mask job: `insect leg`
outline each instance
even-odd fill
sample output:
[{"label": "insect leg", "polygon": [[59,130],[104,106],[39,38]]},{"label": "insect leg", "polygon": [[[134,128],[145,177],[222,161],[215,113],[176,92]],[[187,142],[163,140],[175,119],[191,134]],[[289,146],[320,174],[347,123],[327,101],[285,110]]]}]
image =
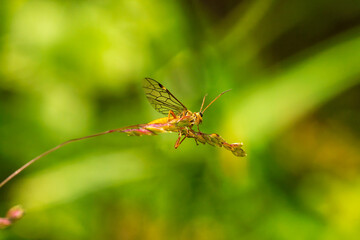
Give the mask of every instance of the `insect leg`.
[{"label": "insect leg", "polygon": [[170,116],[172,116],[175,120],[177,117],[173,111],[171,109],[168,114],[168,121],[170,121]]},{"label": "insect leg", "polygon": [[179,142],[177,147],[174,148],[177,148],[187,137],[188,136],[184,136],[184,138]]},{"label": "insect leg", "polygon": [[[199,145],[197,139],[195,137],[194,139],[196,143],[196,145]],[[201,133],[199,129],[199,125],[197,125],[198,131]],[[192,128],[191,130],[193,131]]]},{"label": "insect leg", "polygon": [[178,148],[181,143],[180,142],[181,136],[182,138],[182,134],[180,131],[179,134],[174,146],[176,150]]},{"label": "insect leg", "polygon": [[175,147],[176,150],[180,145],[187,137],[189,135],[186,134],[183,139],[181,139],[182,135],[182,132],[179,132],[179,136],[176,142],[174,147]]}]

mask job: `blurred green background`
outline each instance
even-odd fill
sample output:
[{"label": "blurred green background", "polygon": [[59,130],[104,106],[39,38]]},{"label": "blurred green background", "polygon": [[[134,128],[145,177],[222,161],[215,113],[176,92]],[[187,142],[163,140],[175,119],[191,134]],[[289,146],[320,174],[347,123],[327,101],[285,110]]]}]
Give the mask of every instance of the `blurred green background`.
[{"label": "blurred green background", "polygon": [[208,92],[208,101],[224,90],[232,89],[206,111],[201,130],[207,133],[218,133],[229,142],[243,142],[248,157],[238,158],[224,149],[204,145],[196,146],[193,140],[186,140],[178,149],[174,149],[176,134],[142,137],[131,137],[116,133],[71,144],[40,160],[0,190],[0,212],[3,217],[7,209],[16,204],[22,204],[27,212],[25,217],[11,228],[0,231],[0,239],[255,239],[360,239],[360,5],[356,0],[334,1],[267,0],[247,1],[224,0],[170,1],[161,0],[137,1],[68,1],[2,0],[0,6],[0,176],[2,180],[28,160],[66,140],[129,125],[148,122],[161,116],[148,104],[142,89],[142,78],[151,77],[162,83],[191,110],[198,111],[202,98]]}]

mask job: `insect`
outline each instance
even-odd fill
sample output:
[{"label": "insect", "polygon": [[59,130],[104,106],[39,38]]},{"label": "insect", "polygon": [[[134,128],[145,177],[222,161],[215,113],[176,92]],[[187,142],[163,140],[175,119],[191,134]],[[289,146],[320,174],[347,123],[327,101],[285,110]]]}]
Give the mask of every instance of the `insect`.
[{"label": "insect", "polygon": [[[179,136],[175,144],[175,148],[178,148],[181,143],[188,137],[191,130],[194,125],[196,125],[199,133],[201,133],[199,126],[203,120],[203,115],[207,108],[213,103],[221,96],[232,89],[228,90],[221,93],[213,100],[203,109],[204,103],[205,103],[206,95],[204,97],[199,112],[192,112],[182,103],[166,88],[160,83],[153,79],[149,78],[145,78],[143,87],[145,91],[146,96],[152,106],[160,113],[168,116],[163,118],[157,119],[148,124],[164,123],[168,123],[174,120],[178,120],[181,121],[188,117],[189,125],[179,128]],[[185,135],[183,139],[181,141],[181,136]],[[195,137],[196,144],[197,141]]]},{"label": "insect", "polygon": [[[147,98],[155,110],[165,115],[165,117],[154,120],[146,124],[140,124],[114,129],[99,133],[83,137],[68,140],[39,155],[26,163],[0,183],[0,188],[29,166],[41,158],[70,143],[111,133],[118,132],[123,132],[130,136],[156,135],[159,133],[174,132],[178,132],[178,138],[175,143],[175,148],[178,148],[181,143],[187,138],[193,138],[197,143],[199,142],[203,144],[207,143],[213,146],[223,147],[232,152],[235,156],[242,157],[246,156],[245,152],[242,148],[243,143],[228,143],[216,133],[210,134],[202,133],[199,128],[199,126],[202,122],[204,113],[208,107],[216,101],[220,96],[229,91],[229,90],[222,92],[203,109],[206,97],[205,95],[202,102],[201,107],[199,112],[192,112],[185,107],[171,92],[158,82],[150,78],[144,78],[144,88]],[[193,130],[193,125],[196,125],[198,132]]]}]

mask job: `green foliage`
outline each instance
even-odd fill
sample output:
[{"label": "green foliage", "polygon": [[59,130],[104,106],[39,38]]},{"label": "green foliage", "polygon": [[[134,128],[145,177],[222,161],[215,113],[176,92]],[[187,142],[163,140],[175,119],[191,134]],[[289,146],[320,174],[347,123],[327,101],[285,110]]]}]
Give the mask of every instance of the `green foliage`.
[{"label": "green foliage", "polygon": [[223,149],[204,145],[197,146],[192,139],[187,139],[177,150],[173,148],[177,135],[130,137],[116,133],[71,144],[42,159],[0,190],[0,216],[4,216],[9,207],[21,203],[27,214],[12,227],[0,232],[0,239],[264,239],[358,239],[360,235],[360,152],[359,147],[360,97],[360,5],[349,1],[276,1],[272,0],[244,1],[39,1],[4,1],[0,4],[0,174],[1,180],[30,159],[66,140],[131,125],[149,122],[161,116],[149,105],[141,88],[143,77],[151,77],[162,83],[191,110],[198,111],[204,94],[208,93],[208,100],[228,89],[233,89],[212,105],[206,112],[200,129],[207,133],[218,133],[229,142],[243,142],[248,157],[238,158]]}]

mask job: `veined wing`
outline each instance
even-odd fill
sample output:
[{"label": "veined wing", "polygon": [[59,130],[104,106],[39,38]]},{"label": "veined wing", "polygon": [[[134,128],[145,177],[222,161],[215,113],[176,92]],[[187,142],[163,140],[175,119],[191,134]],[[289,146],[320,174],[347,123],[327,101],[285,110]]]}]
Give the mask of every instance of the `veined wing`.
[{"label": "veined wing", "polygon": [[188,109],[172,94],[172,93],[161,84],[153,79],[149,78],[145,78],[144,81],[144,85],[143,85],[145,92],[146,96],[150,103],[155,109],[157,111],[165,115],[168,115],[170,110],[171,110],[177,115]]}]

